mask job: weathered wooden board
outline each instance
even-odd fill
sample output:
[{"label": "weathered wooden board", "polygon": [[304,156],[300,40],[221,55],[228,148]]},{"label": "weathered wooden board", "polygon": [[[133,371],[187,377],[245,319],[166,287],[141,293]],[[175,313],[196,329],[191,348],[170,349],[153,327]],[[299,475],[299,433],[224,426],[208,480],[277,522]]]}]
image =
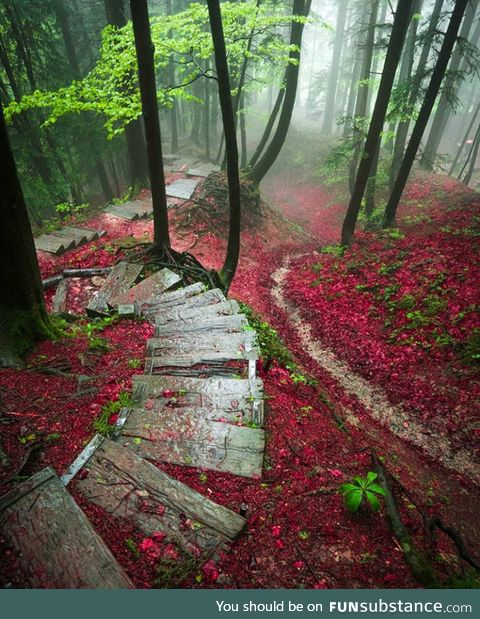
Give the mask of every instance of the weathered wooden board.
[{"label": "weathered wooden board", "polygon": [[[215,337],[218,333],[233,333],[242,332],[249,329],[248,321],[245,315],[241,314],[234,314],[232,315],[208,317],[192,320],[182,323],[181,328],[182,335],[186,337],[189,333],[194,332],[201,337],[205,335],[210,334]],[[168,338],[176,335],[179,331],[179,326],[175,321],[161,325],[157,325],[155,332],[155,336],[159,338]]]},{"label": "weathered wooden board", "polygon": [[150,276],[128,290],[116,296],[111,298],[109,304],[113,306],[123,304],[130,304],[134,302],[140,303],[147,303],[155,298],[166,290],[177,284],[181,281],[181,277],[177,274],[166,268],[165,268]]},{"label": "weathered wooden board", "polygon": [[86,234],[82,232],[77,231],[67,227],[68,228],[63,228],[52,233],[56,236],[64,237],[66,243],[69,242],[75,247],[86,243],[88,239]]},{"label": "weathered wooden board", "polygon": [[188,176],[208,177],[212,172],[216,172],[220,171],[220,166],[216,164],[210,163],[200,163],[189,168],[187,172]]},{"label": "weathered wooden board", "polygon": [[201,179],[195,178],[191,178],[189,179],[179,179],[175,181],[171,184],[166,187],[166,194],[171,197],[183,199],[189,199],[193,194],[197,186]]},{"label": "weathered wooden board", "polygon": [[245,525],[245,519],[227,508],[217,504],[168,475],[132,452],[106,439],[84,467],[88,472],[87,476],[76,482],[76,488],[88,499],[95,504],[100,506],[109,514],[130,520],[145,534],[165,533],[165,540],[177,542],[184,550],[198,556],[199,552],[208,552],[224,544],[232,541],[241,531]]},{"label": "weathered wooden board", "polygon": [[151,201],[140,200],[136,200],[128,203],[128,207],[132,212],[136,212],[139,216],[139,218],[145,218],[153,214],[153,206]]},{"label": "weathered wooden board", "polygon": [[69,279],[63,278],[59,283],[56,290],[52,305],[52,313],[57,314],[65,312],[66,310],[67,299],[69,286]]},{"label": "weathered wooden board", "polygon": [[82,588],[105,589],[131,588],[133,585],[100,537],[95,531],[85,515],[76,504],[52,468],[46,468],[18,486],[0,499],[0,527],[7,540],[20,554],[19,559],[22,572],[32,588],[84,589]]},{"label": "weathered wooden board", "polygon": [[181,158],[176,161],[176,165],[173,168],[173,172],[184,172],[191,166],[197,162],[197,160],[192,158]]},{"label": "weathered wooden board", "polygon": [[[259,352],[257,337],[255,331],[243,331],[239,333],[216,333],[214,334],[204,333],[200,335],[197,333],[185,333],[179,332],[176,336],[172,336],[168,338],[149,338],[147,341],[147,356],[174,355],[180,354],[182,355],[186,352],[195,352],[195,353],[227,351],[241,359],[258,358]],[[256,353],[251,356],[250,353]]]},{"label": "weathered wooden board", "polygon": [[[169,349],[155,351],[157,356],[150,356],[145,359],[145,374],[149,374],[154,373],[155,369],[161,367],[165,368],[182,367],[192,367],[200,365],[222,364],[233,361],[254,361],[258,359],[258,350],[248,350],[236,349],[227,345],[221,349],[194,349],[193,346],[186,348],[173,347]],[[151,353],[147,349],[147,354]]]},{"label": "weathered wooden board", "polygon": [[[264,401],[263,384],[260,379],[248,380],[225,378],[196,378],[176,376],[158,376],[132,375],[134,401],[140,403],[148,399],[158,399],[163,404],[172,403],[172,398],[181,406],[208,409],[235,415],[239,414],[243,422],[252,421],[262,428],[264,422]],[[170,391],[175,395],[169,397],[165,397]]]},{"label": "weathered wooden board", "polygon": [[65,251],[69,251],[77,247],[77,242],[76,238],[72,238],[72,237],[62,232],[62,229],[54,232],[50,233],[51,238],[56,238],[62,241]]},{"label": "weathered wooden board", "polygon": [[107,233],[103,230],[98,230],[73,226],[68,226],[63,229],[72,232],[76,232],[86,236],[88,242],[99,239]]},{"label": "weathered wooden board", "polygon": [[[226,299],[222,291],[218,289],[213,289],[184,298],[182,303],[173,305],[169,304],[166,306],[162,305],[158,306],[158,314],[162,315],[168,312],[172,312],[176,310],[185,310],[193,308],[198,308],[207,306],[222,302],[226,302]],[[155,312],[150,309],[149,316],[153,315]]]},{"label": "weathered wooden board", "polygon": [[63,254],[66,250],[64,244],[64,239],[58,237],[54,237],[50,235],[43,235],[35,239],[35,248],[38,250],[59,255]]},{"label": "weathered wooden board", "polygon": [[[180,323],[191,320],[197,320],[202,317],[228,315],[239,313],[239,305],[234,301],[224,301],[201,307],[185,307],[181,306],[170,309],[166,312],[162,312],[156,315],[148,315],[149,321],[157,325],[162,325],[171,322],[175,322]],[[179,331],[182,327],[178,323]]]},{"label": "weathered wooden board", "polygon": [[146,217],[153,212],[153,208],[148,203],[140,201],[130,201],[120,205],[110,205],[105,208],[104,212],[124,219],[131,220],[131,221]]},{"label": "weathered wooden board", "polygon": [[200,282],[172,291],[166,292],[161,294],[150,303],[145,303],[141,305],[142,311],[145,315],[150,313],[154,313],[158,310],[166,311],[167,308],[182,304],[186,299],[206,291],[205,285]]},{"label": "weathered wooden board", "polygon": [[134,283],[142,271],[143,265],[137,264],[131,264],[124,262],[120,262],[112,269],[103,285],[96,295],[91,301],[87,307],[87,313],[90,315],[103,315],[109,313],[109,306],[111,299],[118,296],[129,289]]},{"label": "weathered wooden board", "polygon": [[206,420],[200,414],[179,412],[174,409],[169,413],[164,410],[161,414],[140,409],[133,409],[130,414],[118,438],[119,442],[141,457],[153,460],[169,462],[181,465],[211,469],[248,477],[257,477],[261,476],[265,438],[263,430],[237,426],[221,422]]}]

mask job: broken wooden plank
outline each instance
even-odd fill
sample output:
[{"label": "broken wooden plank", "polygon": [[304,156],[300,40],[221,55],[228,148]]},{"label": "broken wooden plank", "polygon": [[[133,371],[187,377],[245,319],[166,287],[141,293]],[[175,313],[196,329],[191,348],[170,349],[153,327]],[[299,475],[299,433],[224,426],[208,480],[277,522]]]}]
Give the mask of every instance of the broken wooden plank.
[{"label": "broken wooden plank", "polygon": [[[220,364],[233,361],[249,361],[258,359],[258,351],[254,349],[252,350],[247,350],[236,348],[226,345],[222,348],[216,349],[195,349],[193,343],[191,346],[183,348],[175,347],[168,349],[153,351],[156,355],[148,356],[145,361],[145,373],[149,374],[159,367],[192,367],[200,365]],[[152,353],[148,349],[147,354]]]},{"label": "broken wooden plank", "polygon": [[164,312],[168,307],[172,307],[176,305],[181,305],[186,299],[206,291],[207,290],[204,284],[198,281],[197,283],[172,291],[165,292],[161,294],[155,299],[148,303],[143,303],[141,306],[143,314],[155,313],[156,309],[160,309]]},{"label": "broken wooden plank", "polygon": [[133,585],[106,545],[67,491],[52,468],[48,467],[19,485],[7,494],[0,498],[0,527],[7,541],[19,554],[19,562],[22,573],[32,588],[83,589],[83,588],[102,589],[131,588]]},{"label": "broken wooden plank", "polygon": [[118,438],[118,442],[127,447],[141,457],[153,460],[169,462],[180,465],[211,469],[247,477],[257,477],[261,475],[265,439],[264,430],[245,427],[240,427],[222,422],[206,420],[194,412],[187,413],[178,412],[173,408],[170,412],[162,411],[161,415],[151,411],[133,409],[130,414]]},{"label": "broken wooden plank", "polygon": [[54,237],[50,235],[43,235],[35,239],[35,248],[38,250],[59,255],[63,254],[66,250],[64,244],[64,240],[59,237]]},{"label": "broken wooden plank", "polygon": [[187,171],[187,176],[196,176],[205,178],[209,176],[212,172],[216,172],[220,171],[220,166],[216,164],[210,163],[201,163],[190,167]]},{"label": "broken wooden plank", "polygon": [[128,202],[121,205],[109,205],[103,210],[108,214],[131,221],[141,219],[138,212],[130,208],[130,203]]},{"label": "broken wooden plank", "polygon": [[[189,320],[197,320],[202,317],[228,315],[239,313],[239,305],[234,301],[224,301],[201,307],[186,307],[181,306],[173,308],[165,312],[162,312],[156,315],[149,315],[148,320],[157,325],[161,325],[172,322],[182,323]],[[178,328],[181,329],[180,323]]]},{"label": "broken wooden plank", "polygon": [[102,237],[107,233],[103,230],[86,228],[74,226],[68,226],[62,229],[72,232],[76,232],[85,236],[87,240],[86,242],[90,242],[98,239]]},{"label": "broken wooden plank", "polygon": [[[209,317],[208,316],[182,323],[181,328],[182,335],[186,337],[189,333],[194,332],[201,337],[207,334],[214,336],[220,332],[225,333],[235,333],[245,331],[249,329],[248,320],[244,314],[235,314],[231,315],[224,315]],[[160,338],[166,338],[174,336],[179,332],[179,326],[175,321],[161,325],[157,325],[155,331],[155,337]]]},{"label": "broken wooden plank", "polygon": [[[224,351],[229,351],[242,359],[258,358],[259,350],[257,337],[255,331],[245,331],[234,333],[215,333],[214,335],[207,332],[200,335],[196,332],[190,333],[183,333],[180,331],[175,335],[162,338],[149,338],[147,341],[147,355],[151,356],[170,355],[178,353],[182,354],[187,351],[198,353]],[[255,355],[249,355],[254,352]]]},{"label": "broken wooden plank", "polygon": [[143,280],[128,290],[110,299],[109,304],[113,306],[123,304],[130,304],[134,302],[140,303],[147,303],[159,295],[166,290],[179,283],[182,279],[179,275],[168,269],[164,268]]},{"label": "broken wooden plank", "polygon": [[52,305],[52,314],[58,314],[66,312],[67,300],[69,284],[69,279],[62,279],[59,283],[56,290]]},{"label": "broken wooden plank", "polygon": [[175,198],[186,199],[184,200],[190,199],[194,192],[200,180],[199,178],[191,178],[187,179],[179,179],[175,181],[171,184],[166,187],[166,195]]},{"label": "broken wooden plank", "polygon": [[110,515],[125,518],[132,522],[147,536],[156,533],[165,534],[165,540],[177,543],[185,550],[197,556],[201,553],[209,552],[236,538],[245,525],[245,519],[227,508],[217,504],[185,485],[171,477],[150,463],[135,455],[132,451],[106,439],[84,467],[88,474],[76,482],[76,488],[91,502],[101,507]]},{"label": "broken wooden plank", "polygon": [[120,262],[111,271],[102,287],[90,302],[86,309],[88,315],[103,315],[108,314],[109,308],[110,300],[128,290],[135,282],[142,270],[143,265],[137,264],[130,264],[126,262]]}]

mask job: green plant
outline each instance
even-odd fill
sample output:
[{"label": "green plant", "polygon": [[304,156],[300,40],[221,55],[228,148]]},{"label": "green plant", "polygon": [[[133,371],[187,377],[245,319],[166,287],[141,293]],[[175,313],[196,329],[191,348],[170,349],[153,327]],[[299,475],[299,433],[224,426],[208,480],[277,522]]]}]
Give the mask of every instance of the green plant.
[{"label": "green plant", "polygon": [[135,542],[132,538],[126,538],[125,541],[125,545],[126,547],[131,553],[135,559],[139,559],[141,555],[136,543]]},{"label": "green plant", "polygon": [[136,369],[140,367],[142,363],[140,359],[136,358],[132,358],[127,361],[127,364],[130,369]]},{"label": "green plant", "polygon": [[356,513],[366,498],[373,510],[380,510],[380,503],[377,495],[385,496],[385,490],[375,481],[377,478],[377,473],[369,471],[366,478],[359,476],[355,476],[351,482],[342,484],[339,489],[344,498],[345,504],[348,510]]},{"label": "green plant", "polygon": [[130,393],[122,391],[119,394],[116,400],[111,400],[104,405],[98,417],[93,422],[93,428],[96,432],[110,438],[113,435],[115,427],[109,421],[111,416],[118,413],[121,409],[130,407],[133,403],[132,397]]},{"label": "green plant", "polygon": [[460,351],[459,356],[463,363],[467,365],[476,365],[480,364],[480,328],[475,328],[467,339],[460,344]]},{"label": "green plant", "polygon": [[320,253],[332,255],[339,257],[343,256],[347,248],[346,246],[338,245],[325,245],[327,246],[323,246],[320,250]]},{"label": "green plant", "polygon": [[88,348],[89,351],[102,352],[108,352],[111,348],[110,344],[105,338],[99,337],[89,337],[89,341]]},{"label": "green plant", "polygon": [[290,374],[290,378],[294,384],[298,385],[299,384],[303,384],[309,386],[314,386],[318,384],[318,381],[310,377],[304,375],[297,372],[293,372]]}]

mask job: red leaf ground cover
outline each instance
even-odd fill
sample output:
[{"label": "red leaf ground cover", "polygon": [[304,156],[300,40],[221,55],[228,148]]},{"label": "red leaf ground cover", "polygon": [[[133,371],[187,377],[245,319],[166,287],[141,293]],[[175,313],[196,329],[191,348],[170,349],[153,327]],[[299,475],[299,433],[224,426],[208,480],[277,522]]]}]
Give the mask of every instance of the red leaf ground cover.
[{"label": "red leaf ground cover", "polygon": [[[423,549],[427,538],[413,500],[428,514],[435,513],[460,527],[473,551],[479,551],[475,530],[479,493],[468,479],[448,472],[368,417],[361,403],[345,393],[336,381],[307,354],[287,315],[271,298],[272,274],[289,254],[308,253],[293,264],[289,274],[287,292],[317,336],[359,373],[385,389],[391,399],[411,407],[419,419],[457,444],[477,448],[475,399],[478,395],[478,378],[460,363],[455,345],[434,338],[448,336],[461,343],[477,325],[478,313],[467,308],[478,303],[478,255],[472,251],[478,208],[457,184],[412,185],[402,207],[404,238],[362,233],[345,261],[313,251],[338,239],[343,205],[319,187],[295,188],[295,196],[283,190],[280,182],[275,204],[307,231],[307,235],[272,213],[258,229],[243,233],[240,266],[231,291],[233,296],[249,303],[276,327],[300,365],[299,370],[315,377],[320,384],[311,386],[296,383],[287,370],[274,363],[263,375],[267,397],[267,451],[263,477],[257,481],[180,466],[158,464],[163,470],[208,497],[236,511],[247,509],[248,526],[244,534],[225,552],[195,566],[189,577],[174,568],[185,558],[165,540],[142,535],[129,524],[86,502],[72,487],[73,494],[137,587],[167,586],[244,588],[301,587],[415,587],[399,546],[391,534],[384,513],[374,514],[365,508],[358,515],[347,512],[338,491],[340,484],[372,469],[369,450],[373,445],[385,458],[386,465],[410,491],[410,498],[395,489],[404,523]],[[2,443],[12,462],[0,471],[0,492],[6,491],[33,444],[40,446],[29,474],[50,464],[61,474],[93,434],[92,424],[104,405],[130,386],[132,373],[141,373],[145,341],[153,332],[144,322],[128,321],[111,324],[100,334],[112,347],[106,354],[90,351],[86,335],[40,344],[32,354],[28,371],[1,370],[0,391],[7,410],[7,423],[2,423]],[[123,255],[116,243],[130,234],[139,240],[152,233],[152,222],[124,222],[101,213],[90,225],[107,229],[107,237],[59,258],[39,255],[44,278],[67,267],[111,265]],[[195,243],[194,253],[207,267],[218,268],[224,259],[225,240],[203,229],[185,231],[177,212],[170,210],[173,246],[183,250]],[[397,304],[406,295],[414,296],[413,312],[425,309],[425,299],[434,294],[435,313],[412,330],[407,308]],[[442,537],[433,548],[439,568],[446,576],[459,567],[453,547]],[[68,308],[78,313],[94,289],[89,281],[79,280],[72,284]],[[0,581],[19,586],[23,584],[15,569],[15,553],[11,549],[0,567]],[[338,418],[348,408],[362,423],[346,433],[338,427]],[[42,374],[40,364],[61,368],[68,376]],[[78,374],[94,379],[83,384],[90,392],[78,396]],[[440,273],[445,275],[431,292],[430,287]]]}]

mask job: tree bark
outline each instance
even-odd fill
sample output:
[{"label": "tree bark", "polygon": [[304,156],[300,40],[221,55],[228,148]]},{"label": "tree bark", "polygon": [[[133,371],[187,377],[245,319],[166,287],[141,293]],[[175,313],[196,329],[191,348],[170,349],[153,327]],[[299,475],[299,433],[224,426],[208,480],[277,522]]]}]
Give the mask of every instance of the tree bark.
[{"label": "tree bark", "polygon": [[154,48],[151,37],[147,0],[130,0],[133,27],[138,66],[138,72],[144,122],[145,126],[147,153],[154,218],[154,247],[157,252],[162,253],[170,248],[167,206],[160,128],[157,101],[154,60]]},{"label": "tree bark", "polygon": [[431,79],[420,111],[413,130],[396,180],[387,205],[384,218],[384,226],[388,227],[394,223],[399,202],[404,189],[424,133],[427,124],[448,65],[449,59],[456,41],[461,22],[470,0],[456,0],[454,8]]},{"label": "tree bark", "polygon": [[[290,124],[296,97],[299,73],[300,51],[304,24],[294,21],[291,27],[290,45],[295,46],[295,50],[290,51],[289,58],[295,60],[297,64],[289,64],[286,70],[285,88],[285,92],[283,104],[276,131],[269,145],[263,155],[257,162],[249,172],[247,176],[257,186],[258,186],[279,155],[286,138]],[[308,17],[311,4],[311,0],[294,0],[293,7],[293,16]]]},{"label": "tree bark", "polygon": [[285,88],[282,86],[279,91],[273,108],[270,115],[263,134],[251,159],[248,165],[249,169],[255,165],[262,153],[268,141],[282,104],[285,93]]},{"label": "tree bark", "polygon": [[480,102],[475,109],[469,124],[467,128],[463,138],[452,163],[449,172],[449,176],[452,176],[459,159],[462,151],[464,148],[469,137],[473,127],[480,112]]},{"label": "tree bark", "polygon": [[225,290],[228,290],[235,274],[238,262],[240,250],[240,232],[241,214],[240,181],[238,165],[238,151],[236,135],[236,126],[231,93],[230,80],[219,0],[207,0],[211,32],[213,41],[219,97],[225,138],[227,163],[227,171],[229,194],[229,211],[230,215],[227,251],[225,261],[220,274]]},{"label": "tree bark", "polygon": [[21,366],[23,356],[34,343],[49,336],[51,329],[44,303],[40,273],[32,233],[25,203],[9,141],[2,108],[0,106],[0,168],[2,172],[2,190],[0,194],[0,261],[2,288],[0,299],[0,367]]},{"label": "tree bark", "polygon": [[339,0],[338,4],[336,28],[332,59],[329,75],[327,90],[325,113],[322,128],[322,133],[326,135],[331,135],[333,126],[335,110],[338,78],[340,66],[340,60],[343,46],[345,27],[347,12],[348,0]]},{"label": "tree bark", "polygon": [[480,124],[477,129],[472,148],[469,154],[470,156],[470,164],[467,173],[463,179],[463,183],[468,186],[471,180],[475,167],[479,149],[480,143]]},{"label": "tree bark", "polygon": [[[420,165],[425,169],[432,171],[442,136],[452,109],[449,99],[449,93],[453,93],[457,86],[459,78],[458,74],[464,53],[462,46],[457,43],[448,68],[450,74],[445,81],[428,137],[422,156]],[[467,40],[473,23],[479,0],[471,0],[468,4],[460,33],[460,39]],[[480,34],[480,28],[476,27],[475,38]]]},{"label": "tree bark", "polygon": [[405,37],[407,32],[413,4],[415,0],[406,0],[398,4],[394,20],[381,80],[371,121],[347,212],[343,223],[341,241],[342,245],[349,245],[352,239],[365,190],[368,180],[371,167],[380,138],[384,123],[396,72],[402,52]]}]

